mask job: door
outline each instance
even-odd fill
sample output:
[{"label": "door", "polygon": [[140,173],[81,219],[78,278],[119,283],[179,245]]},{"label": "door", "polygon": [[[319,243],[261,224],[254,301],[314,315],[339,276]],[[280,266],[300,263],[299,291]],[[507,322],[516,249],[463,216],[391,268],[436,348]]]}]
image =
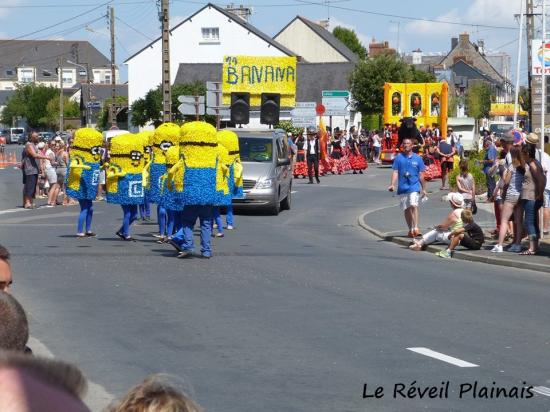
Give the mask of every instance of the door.
[{"label": "door", "polygon": [[[290,176],[292,175],[290,169],[291,166],[287,164],[281,166],[277,166],[277,179],[279,184],[280,190],[279,201],[287,197],[290,186]],[[289,159],[289,149],[287,140],[286,135],[279,135],[276,140],[277,162],[287,162]]]}]

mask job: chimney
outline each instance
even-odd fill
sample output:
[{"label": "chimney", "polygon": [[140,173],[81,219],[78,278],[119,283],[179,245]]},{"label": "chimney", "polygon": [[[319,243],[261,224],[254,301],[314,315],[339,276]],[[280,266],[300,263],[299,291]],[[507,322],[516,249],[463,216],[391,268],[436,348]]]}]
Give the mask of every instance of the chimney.
[{"label": "chimney", "polygon": [[458,38],[454,37],[452,37],[451,40],[451,50],[453,50],[458,44]]},{"label": "chimney", "polygon": [[243,20],[247,22],[252,13],[252,8],[241,5],[240,6],[236,6],[232,3],[231,5],[226,5],[226,10],[231,13]]},{"label": "chimney", "polygon": [[478,52],[482,55],[485,55],[484,42],[483,40],[478,40],[477,44],[478,48]]},{"label": "chimney", "polygon": [[467,33],[461,33],[459,36],[459,43],[462,44],[468,44],[469,42],[469,34]]},{"label": "chimney", "polygon": [[418,48],[419,49],[413,50],[412,55],[412,64],[414,65],[421,64],[422,62],[422,50]]}]

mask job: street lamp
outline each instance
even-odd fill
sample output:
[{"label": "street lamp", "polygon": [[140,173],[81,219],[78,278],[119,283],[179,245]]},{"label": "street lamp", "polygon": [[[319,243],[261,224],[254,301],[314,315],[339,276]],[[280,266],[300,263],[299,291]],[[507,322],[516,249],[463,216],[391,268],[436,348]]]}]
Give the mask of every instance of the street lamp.
[{"label": "street lamp", "polygon": [[[88,86],[88,99],[86,107],[86,126],[89,126],[91,122],[90,115],[90,107],[89,105],[91,101],[91,97],[90,76],[88,64],[86,66],[73,62],[69,60],[66,60],[66,63],[79,67],[86,73],[86,82]],[[80,70],[79,74],[82,73]]]}]

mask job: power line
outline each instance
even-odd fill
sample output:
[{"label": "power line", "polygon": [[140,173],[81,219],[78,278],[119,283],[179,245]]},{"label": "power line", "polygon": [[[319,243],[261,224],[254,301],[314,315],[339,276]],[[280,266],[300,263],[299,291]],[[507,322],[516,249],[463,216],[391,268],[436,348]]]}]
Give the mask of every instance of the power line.
[{"label": "power line", "polygon": [[141,35],[151,41],[155,40],[151,37],[136,29],[118,17],[116,17],[116,21],[117,20],[130,29]]},{"label": "power line", "polygon": [[[97,3],[83,3],[71,4],[63,3],[65,4],[33,5],[0,5],[0,9],[20,9],[43,8],[62,8],[87,7],[96,6]],[[114,5],[126,5],[143,4],[150,3],[155,0],[128,1],[122,2],[114,2],[114,0],[111,2]]]}]

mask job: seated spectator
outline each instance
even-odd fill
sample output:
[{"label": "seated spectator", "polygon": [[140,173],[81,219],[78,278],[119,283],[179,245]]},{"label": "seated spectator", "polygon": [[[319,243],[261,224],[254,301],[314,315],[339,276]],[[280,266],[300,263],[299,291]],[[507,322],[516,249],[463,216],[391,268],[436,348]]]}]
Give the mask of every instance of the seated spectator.
[{"label": "seated spectator", "polygon": [[0,291],[4,292],[9,293],[9,289],[13,282],[12,279],[11,267],[9,262],[10,256],[9,251],[4,247],[0,244]]},{"label": "seated spectator", "polygon": [[6,350],[23,352],[26,350],[26,346],[29,336],[29,331],[27,318],[24,310],[20,303],[11,295],[5,292],[0,292],[0,350]]},{"label": "seated spectator", "polygon": [[6,351],[0,353],[0,409],[2,411],[18,412],[51,411],[76,412],[90,412],[81,400],[86,390],[86,381],[81,372],[74,366],[60,361],[33,357]]},{"label": "seated spectator", "polygon": [[471,250],[479,250],[484,242],[484,235],[482,230],[474,221],[472,211],[468,209],[464,209],[461,214],[461,218],[465,226],[453,230],[449,236],[450,242],[448,248],[437,253],[438,256],[444,258],[451,258],[455,248],[459,245]]},{"label": "seated spectator", "polygon": [[119,402],[107,409],[108,412],[202,412],[202,408],[180,390],[173,383],[169,382],[165,375],[152,375],[130,390]]},{"label": "seated spectator", "polygon": [[420,251],[427,245],[436,242],[440,242],[448,244],[450,243],[449,235],[455,230],[463,226],[461,216],[463,210],[464,202],[463,196],[460,193],[452,192],[447,195],[452,210],[449,213],[444,221],[437,225],[427,233],[423,235],[419,241],[415,240],[411,246],[408,247],[412,250]]}]

